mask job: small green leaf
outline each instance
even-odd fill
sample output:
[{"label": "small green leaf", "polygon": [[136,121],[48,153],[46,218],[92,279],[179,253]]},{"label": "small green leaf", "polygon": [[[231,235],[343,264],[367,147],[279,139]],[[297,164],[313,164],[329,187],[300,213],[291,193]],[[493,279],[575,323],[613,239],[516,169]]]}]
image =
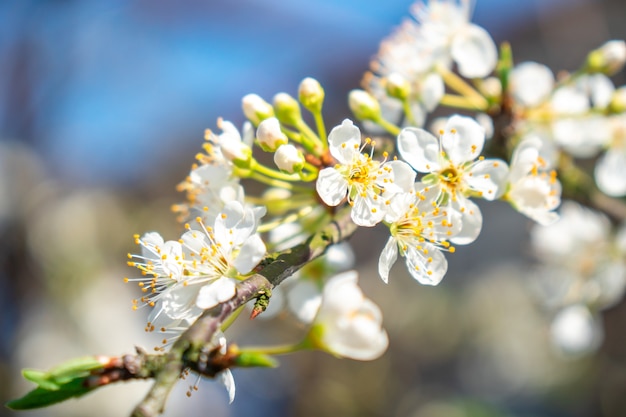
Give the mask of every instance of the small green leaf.
[{"label": "small green leaf", "polygon": [[92,371],[103,368],[103,364],[98,358],[91,356],[87,357],[83,357],[70,360],[63,363],[55,367],[48,372],[50,379],[57,383],[64,383],[78,377],[89,375]]},{"label": "small green leaf", "polygon": [[30,369],[25,369],[21,372],[24,378],[32,382],[45,389],[50,390],[57,390],[60,388],[58,384],[48,378],[51,376],[46,372]]},{"label": "small green leaf", "polygon": [[43,407],[74,397],[83,395],[93,389],[84,385],[86,378],[95,370],[102,369],[104,365],[101,360],[96,357],[91,356],[78,358],[67,361],[53,368],[48,372],[31,369],[24,369],[22,373],[25,379],[35,383],[37,387],[21,398],[8,402],[7,407],[14,409],[27,409]]},{"label": "small green leaf", "polygon": [[88,387],[84,385],[85,377],[75,378],[61,385],[57,385],[57,388],[52,390],[45,388],[41,385],[20,398],[7,402],[6,406],[15,410],[21,410],[45,407],[75,397],[81,396],[91,391],[94,387]]}]

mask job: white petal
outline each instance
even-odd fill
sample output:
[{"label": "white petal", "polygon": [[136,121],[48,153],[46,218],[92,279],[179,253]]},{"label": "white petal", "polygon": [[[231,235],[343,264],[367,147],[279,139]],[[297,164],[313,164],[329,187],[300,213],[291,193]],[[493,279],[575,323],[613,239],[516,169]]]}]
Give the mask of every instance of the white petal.
[{"label": "white petal", "polygon": [[588,84],[589,92],[594,108],[601,109],[605,109],[610,104],[615,88],[610,78],[603,74],[596,74],[588,76]]},{"label": "white petal", "polygon": [[354,155],[359,152],[361,141],[361,137],[360,130],[349,119],[345,119],[342,124],[333,128],[328,137],[329,147],[331,154],[338,162],[343,164],[350,163],[352,160]]},{"label": "white petal", "polygon": [[413,128],[404,128],[398,136],[398,150],[402,158],[416,170],[425,173],[440,169],[439,160],[439,156],[440,148],[439,141],[431,134],[423,129]]},{"label": "white petal", "polygon": [[601,191],[611,196],[618,197],[626,195],[626,177],[625,173],[626,161],[626,150],[614,150],[610,149],[597,161],[594,174],[596,182]]},{"label": "white petal", "polygon": [[329,206],[337,206],[346,196],[348,189],[348,182],[338,171],[331,167],[320,170],[316,184],[316,189],[321,199]]},{"label": "white petal", "polygon": [[364,197],[356,196],[351,212],[351,218],[357,225],[365,227],[372,227],[381,222],[386,214],[386,206],[382,198],[374,199],[370,197]]},{"label": "white petal", "polygon": [[497,51],[495,43],[487,31],[476,25],[470,24],[456,34],[453,40],[451,51],[452,57],[458,66],[459,73],[467,78],[478,78],[485,77],[493,71],[496,65],[497,59]]},{"label": "white petal", "polygon": [[306,279],[299,279],[290,289],[288,293],[287,300],[289,308],[302,323],[312,323],[319,309],[322,299],[321,291],[313,281]]},{"label": "white petal", "polygon": [[216,377],[224,386],[226,388],[229,398],[229,404],[233,402],[235,397],[236,389],[234,379],[232,373],[229,368],[217,373]]},{"label": "white petal", "polygon": [[456,165],[476,159],[480,154],[483,148],[485,140],[485,133],[483,128],[473,119],[469,117],[455,115],[449,118],[447,122],[441,139],[443,148],[452,162]]},{"label": "white petal", "polygon": [[404,193],[412,191],[415,182],[416,174],[408,163],[398,160],[385,163],[381,175],[378,176],[377,183],[384,188],[384,197],[389,198],[398,193]]},{"label": "white petal", "polygon": [[398,249],[396,240],[392,237],[390,237],[387,242],[379,257],[378,270],[380,276],[382,280],[387,284],[390,270],[394,263],[396,262],[398,253]]},{"label": "white petal", "polygon": [[431,73],[422,81],[420,95],[421,100],[427,112],[432,112],[438,105],[445,92],[445,86],[442,77],[436,73]]},{"label": "white petal", "polygon": [[551,93],[554,86],[554,76],[551,70],[547,66],[533,62],[525,62],[518,65],[511,71],[510,78],[510,86],[514,99],[522,105],[532,107],[537,106],[547,99]]},{"label": "white petal", "polygon": [[266,247],[262,239],[258,234],[254,234],[247,239],[240,248],[240,251],[233,263],[233,265],[240,274],[246,274],[252,270],[261,260],[266,255]]},{"label": "white petal", "polygon": [[584,92],[577,88],[569,86],[565,86],[556,90],[552,96],[551,101],[551,106],[555,112],[561,115],[572,115],[584,113],[589,110],[589,100],[587,96]]},{"label": "white petal", "polygon": [[215,306],[220,303],[228,300],[235,296],[236,292],[236,285],[235,280],[226,277],[222,277],[204,286],[199,291],[196,301],[196,307],[203,309],[207,309]]},{"label": "white petal", "polygon": [[435,286],[439,284],[443,278],[447,270],[448,265],[447,260],[442,252],[436,247],[428,243],[424,243],[422,247],[428,251],[425,255],[424,250],[409,246],[405,255],[407,268],[412,277],[422,284]]},{"label": "white petal", "polygon": [[471,189],[482,192],[482,197],[487,200],[492,201],[500,197],[505,191],[507,183],[507,179],[509,172],[508,165],[503,161],[495,159],[486,159],[475,163],[470,171],[472,175],[467,177],[467,182]]},{"label": "white petal", "polygon": [[570,356],[579,356],[587,354],[596,349],[603,338],[602,330],[598,319],[592,316],[587,307],[580,305],[572,305],[562,310],[555,318],[550,329],[553,342],[555,346],[563,353]]},{"label": "white petal", "polygon": [[473,242],[478,236],[482,228],[482,223],[483,221],[482,214],[478,206],[468,199],[462,198],[457,202],[453,202],[451,209],[455,210],[461,214],[462,222],[462,227],[460,232],[450,239],[451,242],[460,245],[465,245]]},{"label": "white petal", "polygon": [[539,150],[541,146],[541,140],[536,136],[530,136],[519,143],[516,147],[513,152],[509,174],[509,178],[510,182],[515,182],[530,173],[535,165],[538,168],[548,168],[546,167],[538,167]]}]

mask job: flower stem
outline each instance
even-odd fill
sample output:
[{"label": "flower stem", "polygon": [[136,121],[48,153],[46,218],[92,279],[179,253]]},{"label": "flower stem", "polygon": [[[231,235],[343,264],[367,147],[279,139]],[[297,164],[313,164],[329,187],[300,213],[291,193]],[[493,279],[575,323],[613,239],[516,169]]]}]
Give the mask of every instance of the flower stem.
[{"label": "flower stem", "polygon": [[394,136],[399,134],[401,130],[399,127],[388,121],[381,116],[374,120],[371,120],[382,127]]},{"label": "flower stem", "polygon": [[309,205],[309,206],[304,207],[297,212],[270,222],[262,224],[257,228],[258,233],[263,233],[273,229],[282,224],[290,223],[295,221],[302,217],[306,216],[313,211],[313,206]]},{"label": "flower stem", "polygon": [[239,353],[257,353],[269,355],[280,355],[292,353],[302,350],[309,349],[313,347],[308,338],[306,338],[301,341],[297,343],[293,344],[289,344],[259,347],[253,347],[239,348]]},{"label": "flower stem", "polygon": [[484,111],[488,109],[489,105],[488,101],[475,89],[463,79],[453,72],[442,66],[437,66],[437,71],[442,77],[445,83],[452,89],[464,96],[475,104],[473,109],[482,110]]},{"label": "flower stem", "polygon": [[462,96],[446,94],[441,98],[440,105],[456,108],[472,110],[486,110],[483,108],[477,102],[470,98]]}]

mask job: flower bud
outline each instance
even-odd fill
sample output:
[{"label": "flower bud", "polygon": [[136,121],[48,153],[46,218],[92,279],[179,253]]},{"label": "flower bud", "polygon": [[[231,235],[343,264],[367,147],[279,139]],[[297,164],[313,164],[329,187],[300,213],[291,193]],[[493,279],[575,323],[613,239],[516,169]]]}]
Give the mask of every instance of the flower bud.
[{"label": "flower bud", "polygon": [[274,155],[274,161],[277,167],[281,170],[289,173],[300,172],[303,168],[305,161],[303,154],[294,146],[290,144],[280,145]]},{"label": "flower bud", "polygon": [[313,113],[319,113],[321,110],[325,95],[324,90],[318,81],[311,77],[307,77],[300,83],[298,92],[299,96],[299,100],[305,108]]},{"label": "flower bud", "polygon": [[405,100],[409,96],[410,92],[410,85],[407,79],[401,75],[397,73],[391,73],[386,79],[385,87],[387,94],[391,97],[396,98],[400,100]]},{"label": "flower bud", "polygon": [[363,90],[356,89],[349,92],[349,107],[356,117],[361,120],[370,120],[375,121],[379,119],[381,111],[378,101],[369,93]]},{"label": "flower bud", "polygon": [[621,70],[626,62],[626,43],[622,40],[612,40],[607,42],[599,48],[590,52],[587,58],[587,67],[588,71],[593,73],[598,72],[608,75],[612,75]]},{"label": "flower bud", "polygon": [[274,111],[271,105],[259,96],[255,94],[249,94],[244,96],[242,100],[242,105],[243,111],[246,117],[256,126],[258,126],[260,122],[270,117],[274,117]]},{"label": "flower bud", "polygon": [[270,117],[270,118],[263,120],[259,125],[257,129],[256,136],[259,144],[264,151],[273,152],[280,146],[284,144],[287,144],[288,140],[287,136],[281,131],[278,119],[274,117]]},{"label": "flower bud", "polygon": [[493,98],[500,97],[502,93],[502,85],[500,80],[496,77],[488,77],[483,80],[480,90],[485,96],[489,98]]},{"label": "flower bud", "polygon": [[273,102],[276,116],[280,122],[289,125],[296,126],[302,121],[300,107],[297,101],[287,93],[279,93],[274,96]]},{"label": "flower bud", "polygon": [[609,105],[609,108],[612,113],[621,113],[626,112],[626,86],[622,86],[614,91],[611,101]]}]

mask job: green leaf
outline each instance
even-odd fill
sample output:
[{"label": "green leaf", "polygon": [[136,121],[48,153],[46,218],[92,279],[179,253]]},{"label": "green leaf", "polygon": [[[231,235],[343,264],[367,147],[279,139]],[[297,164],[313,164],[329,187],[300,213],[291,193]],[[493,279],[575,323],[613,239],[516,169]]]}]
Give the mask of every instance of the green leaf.
[{"label": "green leaf", "polygon": [[48,372],[50,379],[57,383],[63,383],[76,378],[76,377],[89,375],[92,371],[104,368],[102,362],[98,358],[91,356],[87,357],[83,357],[70,360],[63,363],[55,367]]},{"label": "green leaf", "polygon": [[21,372],[24,378],[32,382],[45,389],[50,390],[59,390],[59,385],[53,381],[49,379],[49,374],[46,372],[30,369],[25,369]]},{"label": "green leaf", "polygon": [[6,406],[15,410],[21,410],[45,407],[75,397],[81,396],[91,391],[95,387],[88,387],[83,384],[87,377],[78,377],[70,380],[60,385],[56,385],[56,389],[45,389],[41,383],[36,389],[31,391],[21,398],[7,402]]},{"label": "green leaf", "polygon": [[31,369],[24,369],[22,373],[25,379],[35,383],[37,387],[21,398],[10,401],[6,404],[8,408],[17,409],[27,409],[43,407],[74,397],[80,396],[85,394],[93,389],[93,387],[85,387],[84,382],[89,375],[95,370],[102,369],[104,365],[101,360],[96,357],[82,357],[67,361],[53,368],[48,372]]}]

